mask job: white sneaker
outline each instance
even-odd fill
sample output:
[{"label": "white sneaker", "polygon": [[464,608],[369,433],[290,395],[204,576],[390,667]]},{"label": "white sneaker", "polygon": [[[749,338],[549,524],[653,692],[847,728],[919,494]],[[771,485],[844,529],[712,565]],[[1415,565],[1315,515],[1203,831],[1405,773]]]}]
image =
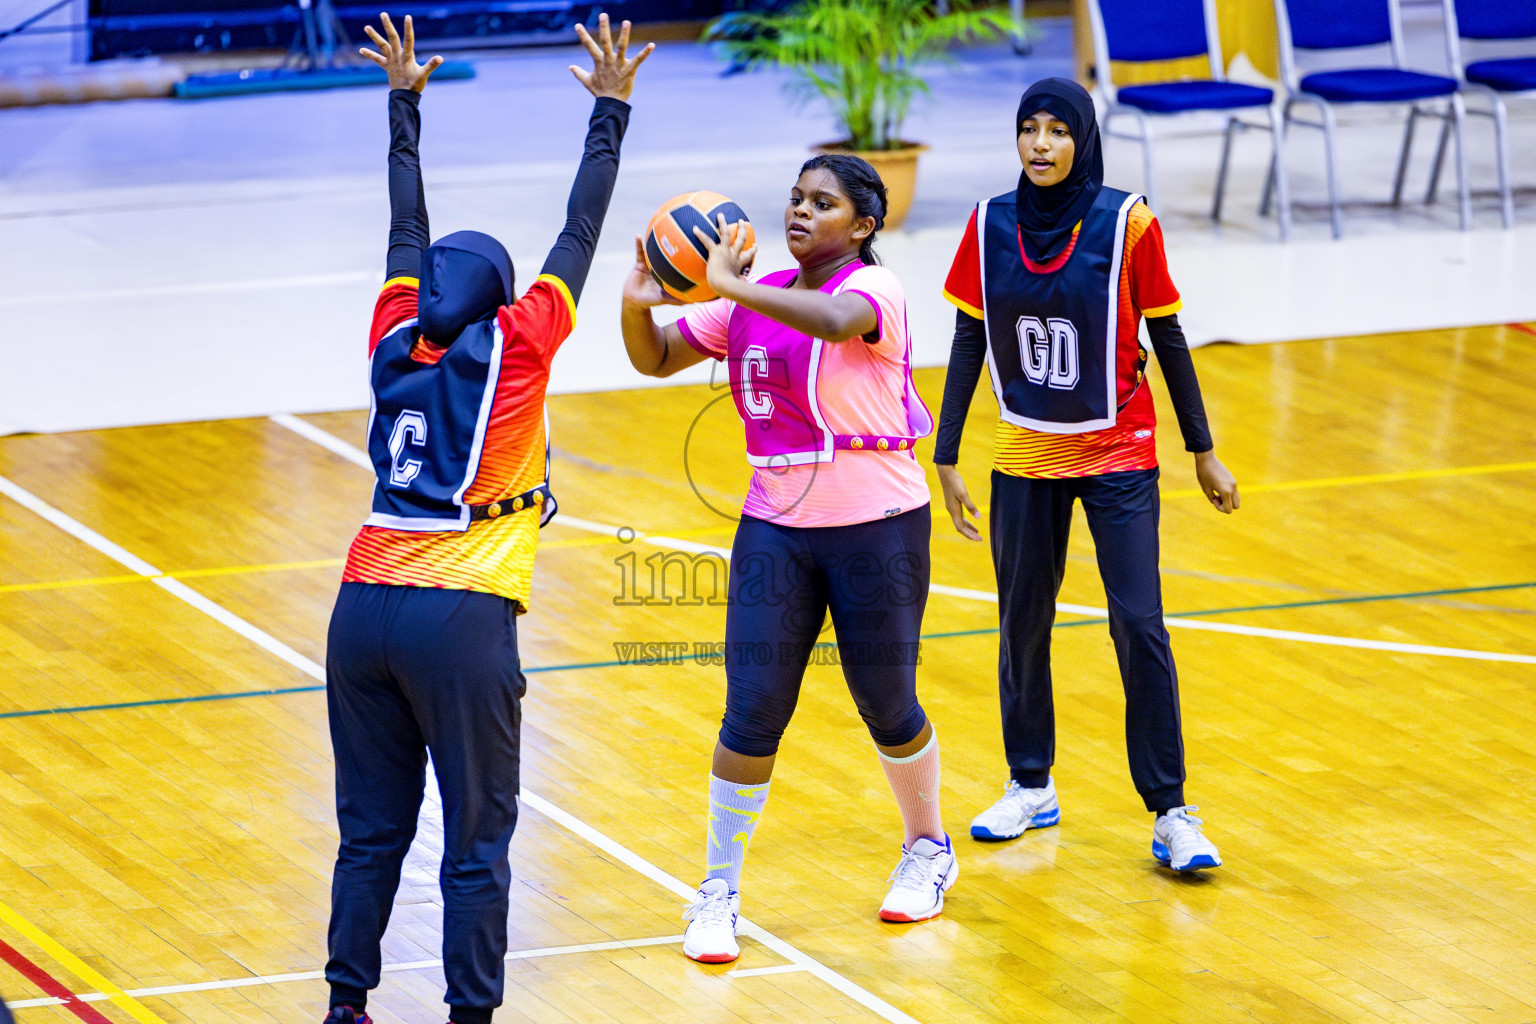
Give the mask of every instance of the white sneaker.
[{"label": "white sneaker", "polygon": [[730,891],[729,884],[725,879],[713,878],[704,881],[694,902],[685,909],[682,916],[690,922],[686,930],[683,951],[687,957],[701,963],[725,963],[735,961],[740,954],[735,934],[740,902],[740,894]]},{"label": "white sneaker", "polygon": [[944,904],[944,892],[953,886],[958,876],[958,864],[947,835],[943,846],[927,838],[920,838],[909,848],[904,846],[902,856],[891,876],[892,884],[879,912],[880,919],[895,922],[914,922],[927,920],[940,915]]},{"label": "white sneaker", "polygon": [[1022,835],[1026,830],[1057,825],[1061,819],[1053,778],[1049,778],[1046,787],[1038,789],[1024,789],[1017,781],[1010,779],[1003,797],[972,821],[970,833],[973,838],[989,841],[1008,840]]},{"label": "white sneaker", "polygon": [[1204,822],[1190,813],[1199,810],[1196,806],[1175,807],[1155,819],[1152,849],[1155,858],[1164,865],[1181,872],[1220,866],[1222,862],[1216,847],[1203,834],[1200,827]]}]

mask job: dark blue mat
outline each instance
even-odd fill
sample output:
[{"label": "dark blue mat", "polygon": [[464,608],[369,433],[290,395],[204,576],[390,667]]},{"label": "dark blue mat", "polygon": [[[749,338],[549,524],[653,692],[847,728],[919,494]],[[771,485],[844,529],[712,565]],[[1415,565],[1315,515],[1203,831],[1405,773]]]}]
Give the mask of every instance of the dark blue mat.
[{"label": "dark blue mat", "polygon": [[[387,76],[383,69],[373,66],[361,66],[318,70],[258,69],[214,74],[192,75],[174,86],[174,97],[186,99],[198,99],[281,91],[309,90],[356,86],[374,86],[387,84]],[[475,76],[474,66],[468,61],[447,61],[432,74],[432,82],[454,79],[469,79]]]}]

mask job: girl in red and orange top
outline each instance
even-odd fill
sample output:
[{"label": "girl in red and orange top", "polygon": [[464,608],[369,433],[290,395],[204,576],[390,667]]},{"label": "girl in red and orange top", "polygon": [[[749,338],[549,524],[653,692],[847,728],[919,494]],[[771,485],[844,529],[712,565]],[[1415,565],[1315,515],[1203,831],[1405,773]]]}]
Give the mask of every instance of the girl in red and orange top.
[{"label": "girl in red and orange top", "polygon": [[517,822],[521,699],[526,689],[518,652],[517,618],[527,607],[539,525],[552,514],[543,405],[551,361],[568,336],[615,181],[636,68],[651,50],[627,58],[628,21],[614,46],[606,15],[600,16],[598,40],[577,29],[594,62],[592,72],[571,69],[595,98],[584,153],[570,196],[566,223],[532,286],[515,300],[513,264],[501,242],[482,232],[459,231],[430,242],[417,149],[420,94],[441,58],[417,65],[410,17],[402,40],[385,14],[382,35],[367,28],[378,51],[363,50],[389,74],[391,224],[385,286],[377,302],[369,339],[371,403],[367,446],[376,474],[371,514],[351,546],[329,630],[326,669],[340,841],[333,881],[329,943],[330,1024],[370,1024],[365,1001],[380,979],[380,949],[423,798],[428,749],[443,803],[443,965],[450,1024],[489,1024],[503,997],[509,887],[508,847]]},{"label": "girl in red and orange top", "polygon": [[999,405],[991,495],[992,546],[1001,618],[999,669],[1004,741],[1011,776],[1002,799],[973,821],[973,838],[1002,841],[1061,819],[1053,781],[1054,732],[1049,651],[1056,599],[1063,579],[1073,502],[1081,500],[1094,538],[1127,702],[1127,737],[1132,778],[1154,820],[1153,854],[1176,870],[1216,867],[1220,857],[1184,804],[1184,759],[1175,669],[1162,614],[1158,561],[1158,477],[1153,400],[1143,381],[1147,354],[1137,337],[1144,316],[1203,492],[1222,513],[1238,507],[1237,484],[1213,452],[1194,368],[1177,321],[1181,300],[1168,274],[1159,224],[1140,197],[1105,187],[1092,97],[1066,79],[1045,79],[1024,93],[1014,122],[1023,170],[1018,189],[977,206],[947,280],[944,295],[959,308],[935,453],[946,505],[958,532],[975,541],[981,534],[964,513],[978,514],[956,466],[963,422],[985,360]]}]

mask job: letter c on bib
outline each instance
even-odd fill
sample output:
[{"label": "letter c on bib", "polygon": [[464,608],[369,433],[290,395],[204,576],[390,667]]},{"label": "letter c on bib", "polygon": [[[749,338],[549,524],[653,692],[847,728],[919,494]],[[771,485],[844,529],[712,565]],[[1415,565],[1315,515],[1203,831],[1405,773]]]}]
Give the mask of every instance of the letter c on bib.
[{"label": "letter c on bib", "polygon": [[771,394],[759,392],[754,385],[755,379],[767,379],[769,374],[769,360],[765,347],[753,345],[747,348],[741,361],[742,387],[742,405],[753,418],[768,419],[773,415],[774,405]]},{"label": "letter c on bib", "polygon": [[421,412],[413,410],[404,410],[396,420],[392,429],[388,447],[392,457],[390,483],[397,487],[408,487],[422,469],[422,461],[415,459],[401,460],[406,444],[419,447],[425,444],[427,436],[427,424],[425,416]]}]

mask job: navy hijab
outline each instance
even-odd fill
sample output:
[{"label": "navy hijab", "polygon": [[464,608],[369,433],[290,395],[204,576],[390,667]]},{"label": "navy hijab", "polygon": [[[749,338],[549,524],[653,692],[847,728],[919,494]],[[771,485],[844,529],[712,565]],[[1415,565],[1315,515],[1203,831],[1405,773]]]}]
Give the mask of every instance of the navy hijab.
[{"label": "navy hijab", "polygon": [[511,304],[513,299],[513,266],[509,254],[497,240],[481,232],[459,231],[441,238],[424,252],[419,277],[418,329],[434,344],[445,346],[452,344],[468,325],[492,316],[500,306]]},{"label": "navy hijab", "polygon": [[1017,218],[1024,250],[1029,259],[1041,263],[1059,254],[1070,241],[1073,228],[1084,217],[1102,187],[1104,172],[1099,131],[1092,97],[1079,84],[1064,78],[1046,78],[1032,85],[1022,96],[1014,123],[1016,136],[1020,133],[1024,120],[1043,110],[1067,125],[1075,144],[1073,163],[1066,177],[1054,186],[1040,187],[1029,180],[1027,172],[1021,173],[1017,194]]}]

